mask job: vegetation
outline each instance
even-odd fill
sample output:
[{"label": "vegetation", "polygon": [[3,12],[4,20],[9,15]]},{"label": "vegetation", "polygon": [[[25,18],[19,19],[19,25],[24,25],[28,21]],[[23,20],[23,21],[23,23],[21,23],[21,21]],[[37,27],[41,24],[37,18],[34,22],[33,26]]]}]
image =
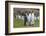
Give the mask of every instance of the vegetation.
[{"label": "vegetation", "polygon": [[[14,23],[13,24],[14,24],[14,28],[19,28],[19,27],[27,27],[27,26],[24,26],[24,21],[20,19],[17,19],[14,17]],[[39,27],[39,25],[40,24],[38,18],[37,20],[34,20],[34,24],[33,25],[31,25],[32,27]],[[29,26],[28,27],[29,27]]]}]

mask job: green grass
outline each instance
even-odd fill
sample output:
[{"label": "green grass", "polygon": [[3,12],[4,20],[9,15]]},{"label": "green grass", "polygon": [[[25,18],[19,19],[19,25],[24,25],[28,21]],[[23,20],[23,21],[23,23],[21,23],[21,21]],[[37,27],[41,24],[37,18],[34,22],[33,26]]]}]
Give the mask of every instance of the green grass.
[{"label": "green grass", "polygon": [[39,27],[40,22],[39,22],[38,18],[37,20],[34,20],[34,27]]},{"label": "green grass", "polygon": [[[14,28],[25,27],[27,26],[24,26],[24,21],[20,19],[16,19],[14,16],[14,21],[13,25],[14,23]],[[33,23],[32,27],[39,27],[40,22],[39,22],[38,18],[37,20],[34,20],[34,25]],[[28,25],[28,27],[29,27],[29,26]]]},{"label": "green grass", "polygon": [[14,27],[24,27],[24,21],[23,20],[14,18]]}]

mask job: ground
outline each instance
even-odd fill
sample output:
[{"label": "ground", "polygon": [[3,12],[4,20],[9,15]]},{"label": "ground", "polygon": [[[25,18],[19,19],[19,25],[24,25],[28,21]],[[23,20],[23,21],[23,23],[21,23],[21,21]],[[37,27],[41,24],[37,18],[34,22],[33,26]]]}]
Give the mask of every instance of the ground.
[{"label": "ground", "polygon": [[[16,19],[14,16],[14,21],[13,25],[14,23],[14,28],[26,27],[30,27],[28,26],[24,26],[24,21],[19,19]],[[35,27],[39,27],[39,23],[40,25],[39,20],[34,20],[34,24],[30,26]]]}]

